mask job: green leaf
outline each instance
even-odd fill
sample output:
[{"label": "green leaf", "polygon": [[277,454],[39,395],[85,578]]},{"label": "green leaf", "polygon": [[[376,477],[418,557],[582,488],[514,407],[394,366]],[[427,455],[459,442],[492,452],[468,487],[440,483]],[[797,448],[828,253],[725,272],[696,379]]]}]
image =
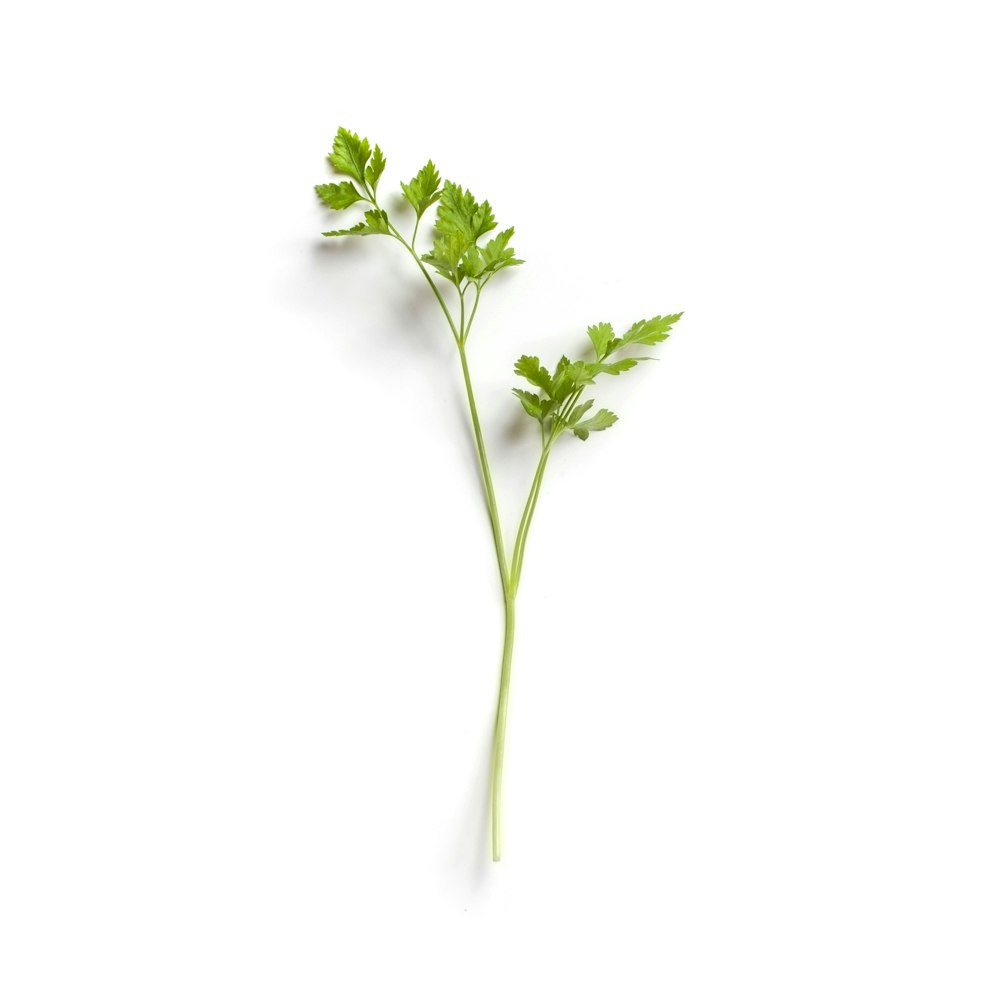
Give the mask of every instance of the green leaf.
[{"label": "green leaf", "polygon": [[440,185],[440,176],[433,162],[429,160],[426,164],[408,184],[400,183],[405,198],[414,209],[419,219],[429,206],[439,200],[441,196]]},{"label": "green leaf", "polygon": [[440,234],[461,237],[469,246],[482,235],[496,227],[496,223],[488,202],[477,203],[472,193],[449,181],[445,181],[437,212],[435,227]]},{"label": "green leaf", "polygon": [[552,394],[553,380],[548,371],[540,365],[538,357],[523,355],[515,364],[514,370],[515,374],[526,379],[530,383],[540,388],[551,396]]},{"label": "green leaf", "polygon": [[552,375],[552,387],[550,393],[551,398],[558,404],[562,403],[578,388],[577,379],[579,372],[573,363],[564,355],[559,360]]},{"label": "green leaf", "polygon": [[651,346],[666,340],[674,324],[681,318],[682,313],[663,316],[656,316],[648,320],[642,320],[634,324],[622,338],[616,338],[608,352],[635,344]]},{"label": "green leaf", "polygon": [[539,396],[522,389],[515,388],[511,391],[519,398],[524,409],[528,415],[540,421],[543,419],[546,414],[547,408]]},{"label": "green leaf", "polygon": [[500,233],[486,244],[482,251],[484,264],[483,273],[493,274],[506,267],[520,265],[524,261],[515,258],[515,250],[507,245],[514,234],[514,229],[510,228]]},{"label": "green leaf", "polygon": [[348,175],[363,185],[365,178],[365,166],[370,156],[370,147],[367,138],[361,139],[356,133],[352,133],[342,127],[338,131],[334,141],[332,151],[329,155],[329,161],[335,170]]},{"label": "green leaf", "polygon": [[365,213],[365,220],[348,229],[326,232],[321,235],[330,237],[356,235],[389,234],[388,218],[384,210],[370,210]]},{"label": "green leaf", "polygon": [[567,423],[570,427],[576,425],[581,418],[594,404],[594,400],[592,399],[578,405],[572,410],[567,419]]},{"label": "green leaf", "polygon": [[580,361],[575,361],[566,366],[565,372],[565,376],[571,383],[574,389],[587,385],[592,384],[595,376],[599,373],[599,366],[591,363]]},{"label": "green leaf", "polygon": [[590,433],[604,430],[612,426],[618,419],[614,413],[606,409],[600,409],[593,417],[576,423],[572,428],[575,435],[582,440],[586,440]]},{"label": "green leaf", "polygon": [[488,232],[496,228],[497,223],[494,217],[490,205],[485,201],[481,204],[477,205],[471,219],[471,226],[476,239]]},{"label": "green leaf", "polygon": [[379,146],[376,145],[369,164],[365,170],[365,177],[373,192],[377,189],[378,182],[386,166],[386,162]]},{"label": "green leaf", "polygon": [[462,259],[458,270],[459,278],[462,279],[467,278],[474,279],[478,277],[482,274],[484,265],[483,258],[479,248],[473,245],[468,250]]},{"label": "green leaf", "polygon": [[606,355],[608,344],[612,341],[614,334],[611,324],[605,322],[597,324],[588,328],[587,333],[593,345],[597,359],[602,361]]},{"label": "green leaf", "polygon": [[435,238],[431,252],[423,255],[421,259],[426,262],[431,264],[440,275],[451,281],[457,280],[459,264],[468,245],[461,237],[440,235]]},{"label": "green leaf", "polygon": [[362,199],[361,195],[350,181],[345,181],[340,183],[332,183],[316,185],[315,190],[321,201],[329,208],[336,210],[344,209]]},{"label": "green leaf", "polygon": [[639,362],[647,360],[656,360],[649,357],[627,357],[608,363],[601,363],[593,366],[595,374],[600,373],[613,375],[617,376],[623,372],[634,368]]}]

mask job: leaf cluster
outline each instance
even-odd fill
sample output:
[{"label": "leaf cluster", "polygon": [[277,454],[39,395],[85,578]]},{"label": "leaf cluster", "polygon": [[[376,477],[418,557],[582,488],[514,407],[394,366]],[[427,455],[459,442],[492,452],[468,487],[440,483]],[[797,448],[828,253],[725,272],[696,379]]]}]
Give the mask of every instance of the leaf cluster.
[{"label": "leaf cluster", "polygon": [[[416,214],[416,224],[432,205],[437,204],[432,250],[419,258],[445,279],[460,289],[472,282],[480,290],[491,277],[505,268],[523,263],[510,244],[515,229],[505,229],[483,244],[482,239],[498,227],[489,201],[477,202],[472,193],[451,181],[442,181],[434,162],[429,160],[410,181],[400,185],[404,198]],[[334,171],[351,179],[340,182],[316,185],[317,197],[329,208],[338,212],[359,203],[370,205],[362,220],[349,228],[327,231],[323,236],[398,235],[386,211],[378,206],[376,191],[387,161],[377,145],[372,149],[369,140],[341,127],[337,133],[328,160]]]},{"label": "leaf cluster", "polygon": [[504,268],[521,264],[510,244],[515,229],[509,227],[481,246],[480,239],[498,227],[489,201],[477,202],[472,192],[447,180],[441,193],[435,222],[433,249],[421,258],[433,267],[439,275],[456,285],[469,281],[481,288],[492,276]]},{"label": "leaf cluster", "polygon": [[538,421],[549,441],[567,429],[577,437],[585,441],[591,433],[607,429],[617,421],[617,416],[609,410],[601,408],[589,416],[595,400],[589,399],[581,402],[580,398],[600,375],[618,375],[635,367],[641,362],[652,359],[646,356],[614,356],[631,347],[655,345],[667,339],[673,326],[682,317],[680,313],[638,321],[624,335],[617,337],[610,323],[600,323],[588,328],[587,333],[594,350],[594,359],[571,360],[565,356],[561,357],[551,372],[540,364],[538,357],[525,355],[515,363],[514,372],[539,391],[535,392],[517,387],[512,390],[527,414]]},{"label": "leaf cluster", "polygon": [[[389,220],[385,212],[378,208],[376,198],[378,184],[386,165],[384,156],[378,144],[372,149],[367,138],[363,138],[341,127],[337,133],[328,160],[335,172],[349,176],[351,180],[335,183],[322,184],[315,187],[317,195],[328,208],[340,211],[360,202],[371,204],[373,209],[365,212],[364,220],[349,228],[327,232],[323,236],[390,234]],[[356,184],[362,185],[360,191]]]}]

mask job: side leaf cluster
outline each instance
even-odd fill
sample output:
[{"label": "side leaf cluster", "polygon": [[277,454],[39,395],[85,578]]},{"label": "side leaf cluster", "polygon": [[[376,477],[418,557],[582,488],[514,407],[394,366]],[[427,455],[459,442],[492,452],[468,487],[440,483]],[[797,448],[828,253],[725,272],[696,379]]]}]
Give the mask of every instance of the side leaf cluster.
[{"label": "side leaf cluster", "polygon": [[673,326],[682,317],[679,313],[636,322],[623,336],[616,336],[610,323],[600,323],[588,328],[587,333],[594,350],[594,359],[571,360],[565,356],[561,357],[551,372],[540,364],[539,357],[524,355],[515,363],[514,372],[535,388],[537,392],[517,387],[513,389],[526,413],[540,423],[544,435],[551,438],[567,430],[584,441],[591,433],[609,428],[619,419],[612,411],[602,408],[591,414],[594,399],[580,399],[600,375],[619,375],[637,366],[640,362],[652,359],[647,356],[615,356],[629,348],[637,346],[653,346],[667,339]]}]

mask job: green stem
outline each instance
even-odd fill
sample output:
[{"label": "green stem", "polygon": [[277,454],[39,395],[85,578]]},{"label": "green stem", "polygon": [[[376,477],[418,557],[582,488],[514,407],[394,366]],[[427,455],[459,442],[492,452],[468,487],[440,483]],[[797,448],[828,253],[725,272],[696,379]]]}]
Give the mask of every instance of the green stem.
[{"label": "green stem", "polygon": [[447,320],[456,343],[460,342],[460,334],[449,309],[436,284],[417,253],[413,245],[407,242],[392,223],[388,222],[389,229],[392,234],[407,250],[413,258],[427,282],[436,298]]},{"label": "green stem", "polygon": [[515,613],[515,604],[513,596],[508,593],[505,597],[505,630],[499,692],[492,751],[490,797],[491,809],[492,857],[494,862],[501,861],[502,805],[502,780],[511,665],[514,639]]},{"label": "green stem", "polygon": [[512,598],[516,596],[522,569],[526,541],[535,509],[551,446],[554,438],[550,438],[543,448],[529,492],[519,526],[512,553],[510,573],[510,590]]},{"label": "green stem", "polygon": [[493,743],[490,793],[492,824],[492,855],[495,863],[501,860],[502,814],[502,784],[507,716],[514,635],[516,593],[520,577],[526,540],[537,501],[552,441],[551,437],[543,448],[522,516],[513,550],[508,585],[505,596],[505,629],[500,681]]},{"label": "green stem", "polygon": [[473,307],[464,332],[464,339],[467,339],[478,308],[481,292],[481,287],[477,284],[473,306]]},{"label": "green stem", "polygon": [[489,463],[481,428],[464,345],[459,338],[458,346],[467,397],[484,485],[490,522],[493,535],[501,583],[505,596],[508,594],[509,582],[502,530]]},{"label": "green stem", "polygon": [[503,536],[488,459],[482,434],[463,339],[459,339],[458,346],[485,490],[504,598],[505,614],[504,640],[499,690],[492,751],[491,778],[492,855],[495,862],[501,859],[501,809],[502,777],[510,676],[513,649],[515,612],[514,598],[504,550]]},{"label": "green stem", "polygon": [[482,477],[504,599],[505,617],[504,638],[499,690],[492,751],[490,788],[492,857],[495,862],[501,859],[502,784],[509,689],[514,637],[516,587],[519,580],[525,542],[535,507],[542,478],[553,437],[545,444],[521,520],[514,548],[514,561],[508,571],[502,529],[488,457],[481,427],[465,349],[465,345],[478,307],[481,289],[478,285],[471,311],[467,316],[463,290],[455,284],[459,295],[459,321],[457,325],[435,282],[415,251],[415,239],[408,243],[390,222],[391,233],[404,245],[419,267],[445,315],[458,348],[469,409]]}]

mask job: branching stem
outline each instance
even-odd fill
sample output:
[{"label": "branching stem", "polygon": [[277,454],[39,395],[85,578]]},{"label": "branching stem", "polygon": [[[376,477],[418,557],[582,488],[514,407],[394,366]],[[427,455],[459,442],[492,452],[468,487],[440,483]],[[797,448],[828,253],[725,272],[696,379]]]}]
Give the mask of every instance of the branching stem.
[{"label": "branching stem", "polygon": [[491,761],[490,798],[492,855],[494,862],[501,859],[502,811],[502,783],[508,702],[515,626],[515,599],[523,562],[525,546],[552,443],[557,435],[543,436],[543,448],[522,514],[509,567],[507,561],[502,528],[485,441],[482,433],[466,350],[466,345],[479,304],[481,288],[477,283],[473,304],[467,315],[463,289],[456,284],[459,300],[459,319],[457,324],[436,283],[420,258],[412,241],[408,242],[390,222],[390,232],[407,250],[417,264],[434,294],[446,318],[457,345],[469,411],[478,457],[504,601],[504,639]]},{"label": "branching stem", "polygon": [[[377,187],[386,162],[377,144],[373,155],[369,140],[340,127],[329,158],[334,170],[355,181],[320,185],[315,190],[326,206],[338,210],[359,202],[373,206],[362,221],[351,228],[323,234],[329,236],[387,234],[402,244],[415,262],[443,312],[458,351],[504,602],[504,637],[491,763],[490,794],[493,860],[501,860],[502,786],[507,715],[514,637],[515,607],[529,534],[547,464],[554,442],[568,429],[581,439],[611,426],[618,417],[604,408],[584,420],[595,400],[578,401],[598,374],[616,375],[649,358],[628,356],[606,364],[611,355],[627,347],[663,342],[681,313],[641,320],[618,338],[608,322],[588,328],[595,359],[592,363],[561,358],[551,377],[536,357],[524,355],[516,364],[515,372],[543,391],[548,399],[520,389],[515,390],[527,412],[538,421],[541,433],[541,451],[519,522],[509,561],[486,446],[479,417],[466,348],[484,288],[501,269],[521,264],[509,242],[514,230],[508,228],[480,248],[477,241],[497,226],[488,202],[477,203],[470,192],[446,180],[442,188],[438,170],[430,160],[410,183],[402,185],[404,197],[417,214],[409,241],[405,238],[377,203]],[[439,201],[432,252],[421,255],[416,248],[422,214]],[[452,285],[458,301],[452,302],[446,285]],[[439,285],[427,265],[443,279]],[[465,297],[475,285],[472,303]]]}]

